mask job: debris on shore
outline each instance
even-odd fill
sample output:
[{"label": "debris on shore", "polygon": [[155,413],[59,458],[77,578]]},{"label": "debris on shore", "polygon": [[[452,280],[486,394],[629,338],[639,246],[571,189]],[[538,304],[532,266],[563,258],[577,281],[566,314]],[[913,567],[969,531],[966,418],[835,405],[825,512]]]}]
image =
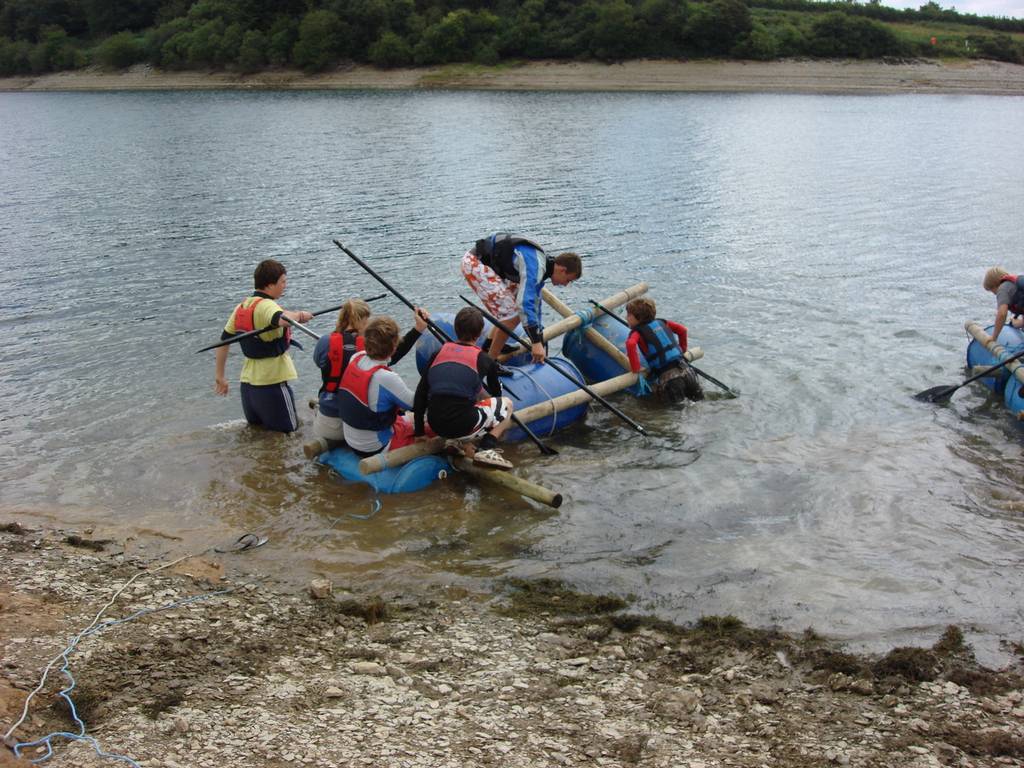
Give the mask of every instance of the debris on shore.
[{"label": "debris on shore", "polygon": [[[11,747],[79,728],[58,692],[71,682],[61,671],[63,652],[75,686],[68,694],[91,742],[54,736],[48,766],[86,768],[120,764],[96,751],[129,759],[144,768],[335,766],[653,766],[703,768],[722,766],[998,766],[1024,763],[1024,649],[1017,647],[1018,662],[998,672],[980,666],[953,625],[929,648],[897,648],[882,656],[854,655],[809,631],[800,636],[748,627],[734,617],[706,617],[689,628],[629,613],[627,603],[614,596],[581,595],[551,580],[505,582],[491,596],[453,588],[405,595],[360,595],[357,585],[319,584],[316,590],[288,590],[260,579],[227,581],[216,561],[190,557],[167,567],[107,551],[83,550],[65,531],[33,531],[14,523],[0,527],[0,736],[16,723],[49,662],[58,658],[20,725],[0,750],[0,766],[18,764]],[[25,763],[48,753],[42,743],[20,749]]]}]

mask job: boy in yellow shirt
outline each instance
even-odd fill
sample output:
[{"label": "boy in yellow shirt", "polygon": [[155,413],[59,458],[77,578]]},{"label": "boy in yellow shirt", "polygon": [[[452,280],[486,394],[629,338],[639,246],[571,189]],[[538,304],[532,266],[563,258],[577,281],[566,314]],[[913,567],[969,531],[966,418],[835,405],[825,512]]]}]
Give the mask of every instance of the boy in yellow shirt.
[{"label": "boy in yellow shirt", "polygon": [[[285,291],[287,284],[286,269],[279,261],[269,259],[261,262],[254,272],[254,293],[236,306],[225,326],[221,339],[261,328],[272,328],[266,332],[238,342],[245,357],[240,378],[240,392],[244,414],[248,423],[284,433],[295,431],[298,425],[293,392],[288,382],[298,376],[288,352],[291,343],[291,331],[284,317],[304,324],[313,318],[311,312],[284,310],[277,302]],[[216,356],[215,393],[226,396],[228,390],[225,369],[230,345],[217,348]]]}]

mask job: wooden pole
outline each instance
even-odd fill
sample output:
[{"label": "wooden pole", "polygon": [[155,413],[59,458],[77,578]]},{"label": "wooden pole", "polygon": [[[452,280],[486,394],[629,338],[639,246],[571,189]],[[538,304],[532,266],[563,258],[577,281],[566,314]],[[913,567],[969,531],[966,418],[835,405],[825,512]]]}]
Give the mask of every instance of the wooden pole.
[{"label": "wooden pole", "polygon": [[[582,390],[578,389],[552,399],[530,406],[524,407],[516,411],[522,421],[527,423],[550,416],[556,413],[586,402],[592,399],[589,394]],[[638,374],[626,373],[610,379],[590,385],[591,389],[599,395],[605,396],[629,387],[637,382]]]},{"label": "wooden pole", "polygon": [[[969,321],[964,325],[967,332],[981,344],[996,358],[996,362],[1000,362],[1004,359],[1009,356],[1005,349],[989,336],[979,324],[973,321]],[[1015,378],[1022,384],[1024,384],[1024,368],[1019,361],[1012,361],[1006,365],[1006,369],[1010,371]]]},{"label": "wooden pole", "polygon": [[[581,325],[582,321],[581,317],[575,313],[546,289],[542,289],[542,296],[548,304],[563,316],[563,320],[557,322],[546,328],[543,336],[546,341],[573,330]],[[610,309],[623,305],[647,292],[649,288],[647,283],[642,282],[609,297],[599,303]]]},{"label": "wooden pole", "polygon": [[485,469],[477,466],[470,460],[460,456],[451,458],[453,465],[458,469],[476,478],[508,489],[518,494],[555,508],[561,507],[562,495],[503,470],[491,469]]},{"label": "wooden pole", "polygon": [[381,453],[362,459],[359,463],[360,474],[366,475],[381,471],[387,468],[402,466],[417,458],[443,451],[445,440],[439,437],[435,437],[399,448],[393,451]]},{"label": "wooden pole", "polygon": [[[630,370],[628,359],[624,353],[615,345],[592,327],[588,327],[585,332],[586,338],[609,355],[614,360],[626,371]],[[546,303],[565,318],[573,318],[577,321],[573,327],[578,327],[582,322],[573,310],[546,289],[542,289],[541,296]]]}]

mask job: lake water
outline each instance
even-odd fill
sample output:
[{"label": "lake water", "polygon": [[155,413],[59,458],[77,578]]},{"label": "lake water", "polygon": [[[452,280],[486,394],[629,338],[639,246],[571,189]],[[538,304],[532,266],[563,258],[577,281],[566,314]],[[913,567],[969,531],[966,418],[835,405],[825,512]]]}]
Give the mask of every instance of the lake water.
[{"label": "lake water", "polygon": [[[1023,268],[1024,99],[982,97],[386,92],[214,93],[0,94],[0,259],[6,286],[0,322],[7,335],[0,359],[0,501],[6,517],[42,519],[121,535],[144,529],[166,534],[168,552],[194,551],[253,529],[269,535],[271,544],[246,556],[246,566],[298,581],[316,573],[388,590],[431,581],[481,587],[502,576],[551,576],[590,591],[636,595],[636,607],[681,622],[706,614],[733,614],[752,624],[815,629],[869,649],[935,641],[948,623],[959,623],[984,660],[1007,659],[1006,641],[1021,641],[1024,538],[1021,431],[999,402],[968,386],[945,408],[915,402],[913,392],[963,379],[964,320],[991,320],[994,300],[979,287],[985,267]],[[345,484],[304,460],[300,446],[311,431],[310,412],[298,437],[267,434],[244,427],[235,382],[227,399],[213,395],[214,354],[194,351],[216,340],[232,306],[250,291],[252,268],[264,257],[280,258],[290,270],[285,306],[314,310],[380,289],[330,243],[338,238],[433,312],[458,309],[459,256],[478,237],[504,227],[531,234],[554,251],[571,248],[585,255],[585,279],[558,293],[575,308],[645,279],[662,315],[682,321],[707,355],[699,366],[743,393],[674,412],[622,395],[614,401],[652,433],[645,440],[602,409],[552,440],[561,455],[544,459],[529,444],[509,449],[518,472],[565,494],[558,512],[455,479],[418,494],[383,497],[379,512],[367,487]],[[320,380],[308,350],[296,353],[299,403],[314,395]],[[408,323],[408,311],[389,298],[374,305]],[[312,324],[321,333],[334,327],[326,315]],[[236,349],[228,363],[233,381],[241,361]]]}]

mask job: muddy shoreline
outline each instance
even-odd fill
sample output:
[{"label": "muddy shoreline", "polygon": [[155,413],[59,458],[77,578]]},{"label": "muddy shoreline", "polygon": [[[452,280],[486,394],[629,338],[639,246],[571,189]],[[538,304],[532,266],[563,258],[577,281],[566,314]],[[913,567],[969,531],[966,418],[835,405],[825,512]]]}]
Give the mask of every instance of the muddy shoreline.
[{"label": "muddy shoreline", "polygon": [[852,60],[710,61],[639,60],[613,64],[544,61],[492,67],[471,65],[383,70],[363,65],[351,65],[311,76],[295,70],[275,70],[249,75],[226,72],[170,72],[140,64],[122,72],[107,72],[96,68],[37,76],[0,78],[0,91],[240,90],[471,89],[476,90],[565,91],[752,92],[866,94],[917,93],[952,93],[1024,96],[1024,65],[981,60],[951,60],[862,61]]},{"label": "muddy shoreline", "polygon": [[[247,570],[244,554],[152,559],[124,554],[117,542],[97,542],[88,532],[0,525],[0,734],[17,721],[45,666],[80,636],[68,659],[76,711],[100,749],[150,768],[237,765],[262,767],[362,765],[417,766],[794,766],[1017,766],[1024,757],[1024,649],[1017,647],[1015,664],[997,672],[978,665],[956,626],[949,628],[929,648],[899,648],[878,656],[852,654],[810,631],[799,637],[745,626],[732,617],[706,617],[690,628],[632,614],[619,597],[583,595],[546,581],[501,583],[491,595],[447,587],[400,594],[365,594],[357,584],[315,583],[299,591]],[[57,692],[63,681],[58,664],[31,703],[11,745],[77,727]],[[48,766],[85,768],[114,764],[86,742],[57,737]],[[20,764],[9,747],[0,747],[0,765]],[[25,757],[39,758],[46,746],[24,747]]]}]

